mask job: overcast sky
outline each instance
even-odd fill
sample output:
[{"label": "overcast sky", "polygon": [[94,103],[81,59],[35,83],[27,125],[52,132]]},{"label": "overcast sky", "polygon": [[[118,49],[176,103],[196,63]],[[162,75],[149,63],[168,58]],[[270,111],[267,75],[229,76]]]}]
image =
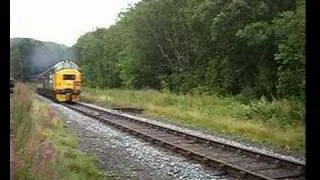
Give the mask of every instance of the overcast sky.
[{"label": "overcast sky", "polygon": [[87,32],[95,30],[98,27],[107,27],[115,23],[118,13],[122,10],[126,9],[131,2],[133,4],[141,0],[10,0],[10,38],[15,37],[26,37],[44,41],[51,41],[67,45],[68,46],[72,46],[80,36]]}]

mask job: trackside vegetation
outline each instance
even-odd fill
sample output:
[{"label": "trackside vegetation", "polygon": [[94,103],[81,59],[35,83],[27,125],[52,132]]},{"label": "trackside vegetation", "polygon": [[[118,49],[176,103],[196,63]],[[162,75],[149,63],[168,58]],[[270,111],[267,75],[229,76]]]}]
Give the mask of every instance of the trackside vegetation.
[{"label": "trackside vegetation", "polygon": [[106,173],[97,168],[96,159],[93,155],[87,154],[78,150],[78,143],[74,134],[64,127],[61,118],[56,115],[52,109],[46,104],[36,99],[29,85],[18,83],[16,85],[13,103],[14,132],[14,143],[15,147],[14,158],[14,172],[15,179],[32,180],[48,179],[59,180],[104,179],[110,179]]},{"label": "trackside vegetation", "polygon": [[305,1],[299,0],[284,0],[278,1],[264,0],[143,0],[119,14],[118,22],[108,28],[100,28],[95,31],[86,33],[78,39],[77,43],[73,46],[76,51],[77,61],[81,66],[83,74],[83,83],[87,86],[105,88],[159,89],[166,88],[172,92],[179,93],[199,92],[205,94],[216,94],[228,96],[240,96],[251,99],[259,99],[263,96],[268,100],[287,98],[296,98],[304,101],[305,81],[305,48]]},{"label": "trackside vegetation", "polygon": [[305,1],[299,0],[284,0],[278,1],[262,0],[142,0],[119,14],[118,22],[107,28],[99,28],[80,37],[74,47],[78,63],[82,70],[83,79],[82,84],[87,87],[83,92],[83,99],[106,105],[129,106],[136,105],[145,109],[145,113],[149,115],[165,117],[171,122],[244,137],[252,140],[282,147],[286,149],[293,149],[304,150],[305,51]]},{"label": "trackside vegetation", "polygon": [[[228,134],[290,150],[304,151],[305,141],[304,129],[305,98],[305,1],[301,0],[142,0],[120,13],[115,24],[106,28],[98,28],[81,36],[71,48],[45,48],[42,43],[28,39],[12,39],[10,60],[14,78],[20,80],[26,80],[37,72],[42,72],[46,66],[32,66],[46,60],[44,56],[31,56],[35,49],[40,48],[45,52],[58,58],[67,57],[69,50],[73,50],[76,63],[80,66],[82,74],[82,99],[106,106],[137,106],[143,108],[146,115],[161,117],[173,123],[220,133]],[[24,111],[28,114],[34,112],[38,118],[44,118],[31,109],[36,105],[31,105]],[[32,125],[22,123],[21,127],[28,126]],[[23,134],[23,138],[29,137]],[[59,122],[56,127],[60,127]]]},{"label": "trackside vegetation", "polygon": [[136,107],[143,108],[145,115],[155,117],[160,117],[160,120],[165,120],[171,123],[198,129],[203,129],[213,133],[216,132],[246,139],[256,142],[265,144],[282,149],[304,152],[305,139],[304,126],[304,122],[301,118],[304,113],[304,104],[299,101],[282,99],[269,102],[263,98],[259,100],[252,100],[245,103],[234,97],[221,97],[214,95],[207,96],[191,94],[181,95],[171,93],[167,91],[163,92],[152,90],[137,90],[107,89],[83,88],[82,100],[107,107]]}]

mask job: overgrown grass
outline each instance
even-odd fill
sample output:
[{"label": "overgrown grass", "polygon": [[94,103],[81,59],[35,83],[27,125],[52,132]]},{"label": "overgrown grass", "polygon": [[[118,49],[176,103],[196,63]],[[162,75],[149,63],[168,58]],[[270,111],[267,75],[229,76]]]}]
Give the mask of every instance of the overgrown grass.
[{"label": "overgrown grass", "polygon": [[178,95],[167,93],[163,93],[152,90],[131,90],[109,89],[105,90],[89,88],[83,88],[82,100],[89,102],[93,102],[106,107],[111,107],[115,106],[126,107],[128,106],[144,108],[144,113],[147,115],[162,117],[173,123],[207,130],[212,132],[216,132],[243,137],[250,140],[263,143],[290,150],[297,150],[303,152],[305,143],[304,138],[304,124],[301,119],[301,115],[305,112],[303,102],[286,100],[280,100],[268,102],[263,99],[243,103],[235,98],[213,96],[195,95]]},{"label": "overgrown grass", "polygon": [[47,104],[41,102],[35,98],[30,88],[26,84],[17,83],[16,85],[13,104],[14,131],[15,149],[15,166],[14,170],[15,174],[15,179],[33,179],[37,180],[44,179],[55,179],[60,180],[64,179],[68,180],[95,179],[110,179],[110,176],[106,173],[98,169],[96,165],[96,160],[95,156],[84,153],[77,149],[78,143],[75,135],[63,127],[63,122],[50,108]]}]

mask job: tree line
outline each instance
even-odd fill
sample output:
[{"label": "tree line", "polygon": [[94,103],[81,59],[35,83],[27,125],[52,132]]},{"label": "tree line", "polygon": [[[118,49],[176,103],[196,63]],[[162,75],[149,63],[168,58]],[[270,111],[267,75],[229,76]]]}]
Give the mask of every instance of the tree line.
[{"label": "tree line", "polygon": [[83,72],[84,81],[87,86],[114,88],[124,87],[129,88],[143,88],[166,89],[179,93],[198,92],[210,94],[237,95],[253,98],[264,96],[269,99],[276,98],[304,98],[305,80],[304,70],[305,60],[304,44],[305,30],[305,6],[304,1],[286,0],[277,1],[269,0],[143,0],[119,14],[119,19],[116,24],[108,28],[101,28],[80,37],[74,47]]},{"label": "tree line", "polygon": [[[72,48],[75,52],[77,61],[82,69],[84,85],[92,87],[109,88],[130,88],[139,89],[143,88],[164,89],[177,93],[197,93],[227,95],[234,95],[251,98],[259,98],[264,95],[267,99],[280,98],[304,98],[305,84],[305,53],[304,49],[305,29],[305,2],[301,0],[284,0],[278,1],[264,0],[143,0],[119,14],[118,21],[108,28],[101,28],[83,35]],[[50,55],[56,59],[68,51],[63,49],[56,53],[50,48],[44,48],[46,53],[41,56],[28,56],[28,47],[44,47],[43,44],[26,39],[11,49],[11,59],[16,77],[22,78],[28,74],[38,72],[44,69],[45,65],[32,70],[31,64],[37,64]],[[29,59],[36,59],[34,63],[26,63],[33,61]]]}]

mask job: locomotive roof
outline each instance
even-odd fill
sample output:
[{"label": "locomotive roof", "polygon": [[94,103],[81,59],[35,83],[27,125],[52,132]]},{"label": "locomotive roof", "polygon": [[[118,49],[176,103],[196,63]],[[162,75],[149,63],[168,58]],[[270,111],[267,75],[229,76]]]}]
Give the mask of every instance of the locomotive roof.
[{"label": "locomotive roof", "polygon": [[67,63],[68,64],[70,64],[75,65],[73,66],[77,69],[79,69],[79,66],[75,63],[73,61],[67,60],[63,60],[61,61],[60,61],[53,66],[53,68],[57,68],[59,65]]},{"label": "locomotive roof", "polygon": [[49,68],[47,70],[37,76],[39,77],[54,69],[56,69],[60,67],[62,68],[60,69],[63,69],[65,64],[73,65],[70,67],[69,65],[69,68],[75,69],[79,70],[80,69],[78,65],[72,61],[68,60],[62,60],[56,63],[56,64]]}]

